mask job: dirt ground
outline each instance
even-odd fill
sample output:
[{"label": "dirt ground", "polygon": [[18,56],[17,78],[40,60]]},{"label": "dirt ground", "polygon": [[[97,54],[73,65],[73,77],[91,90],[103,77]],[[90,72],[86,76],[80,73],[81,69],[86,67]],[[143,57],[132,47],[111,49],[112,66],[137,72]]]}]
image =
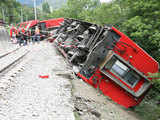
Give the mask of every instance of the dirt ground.
[{"label": "dirt ground", "polygon": [[86,83],[81,79],[78,79],[74,74],[72,75],[73,79],[72,78],[71,82],[73,86],[72,89],[72,93],[74,100],[74,108],[75,116],[77,120],[139,120],[137,116],[131,111],[126,109],[119,105],[115,103],[110,99],[88,84]]}]

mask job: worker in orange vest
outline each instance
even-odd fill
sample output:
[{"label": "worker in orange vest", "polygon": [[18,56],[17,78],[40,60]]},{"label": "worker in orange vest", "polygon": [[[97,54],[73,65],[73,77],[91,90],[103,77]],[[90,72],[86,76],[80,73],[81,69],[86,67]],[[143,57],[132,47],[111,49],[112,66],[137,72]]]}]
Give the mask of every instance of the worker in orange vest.
[{"label": "worker in orange vest", "polygon": [[35,30],[35,34],[33,38],[33,44],[36,40],[39,44],[40,40],[40,30],[38,26],[36,26]]}]

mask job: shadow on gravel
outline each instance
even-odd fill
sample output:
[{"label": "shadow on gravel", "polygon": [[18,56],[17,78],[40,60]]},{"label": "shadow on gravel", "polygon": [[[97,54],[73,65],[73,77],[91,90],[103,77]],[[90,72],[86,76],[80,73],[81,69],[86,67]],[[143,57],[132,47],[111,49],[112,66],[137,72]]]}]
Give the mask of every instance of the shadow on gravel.
[{"label": "shadow on gravel", "polygon": [[81,118],[86,119],[86,118],[89,119],[100,120],[101,116],[101,115],[96,109],[96,107],[93,107],[92,103],[95,102],[95,101],[83,98],[84,97],[75,96],[74,103],[74,112],[75,112],[80,116],[84,116]]},{"label": "shadow on gravel", "polygon": [[68,73],[58,73],[55,75],[60,76],[64,78],[71,79],[69,80],[73,79],[72,75]]}]

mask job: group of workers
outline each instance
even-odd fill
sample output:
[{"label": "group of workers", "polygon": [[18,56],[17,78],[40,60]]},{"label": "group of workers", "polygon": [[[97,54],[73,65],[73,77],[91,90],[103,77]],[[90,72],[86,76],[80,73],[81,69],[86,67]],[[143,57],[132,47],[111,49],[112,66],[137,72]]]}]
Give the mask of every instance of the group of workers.
[{"label": "group of workers", "polygon": [[21,31],[23,30],[19,30],[18,33],[17,31],[15,35],[15,31],[12,35],[13,44],[14,43],[18,43],[19,45],[20,46],[25,45],[23,46],[27,45],[27,44],[32,42],[34,45],[35,42],[39,43],[40,41],[40,30],[38,26],[35,26],[35,30],[33,31],[29,30],[24,32]]}]

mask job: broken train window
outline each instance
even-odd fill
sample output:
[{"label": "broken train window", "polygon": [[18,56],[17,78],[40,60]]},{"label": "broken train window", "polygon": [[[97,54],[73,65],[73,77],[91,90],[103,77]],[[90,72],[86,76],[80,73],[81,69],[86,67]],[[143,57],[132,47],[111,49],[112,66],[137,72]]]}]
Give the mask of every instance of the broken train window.
[{"label": "broken train window", "polygon": [[138,82],[141,78],[136,72],[131,69],[133,68],[130,68],[122,62],[115,57],[113,57],[106,63],[105,68],[105,69],[109,69],[111,72],[117,76],[128,85],[133,88]]}]

